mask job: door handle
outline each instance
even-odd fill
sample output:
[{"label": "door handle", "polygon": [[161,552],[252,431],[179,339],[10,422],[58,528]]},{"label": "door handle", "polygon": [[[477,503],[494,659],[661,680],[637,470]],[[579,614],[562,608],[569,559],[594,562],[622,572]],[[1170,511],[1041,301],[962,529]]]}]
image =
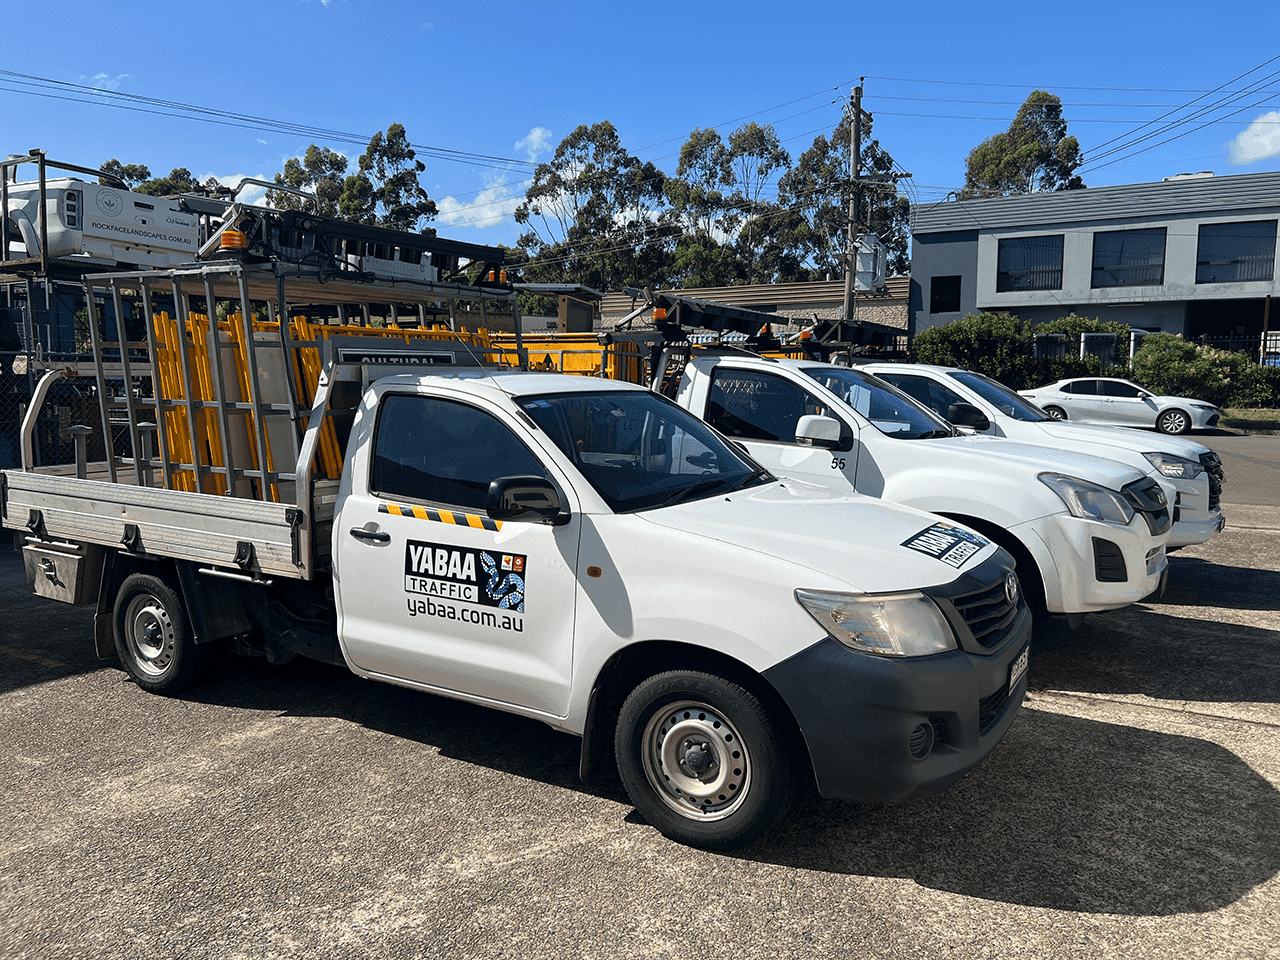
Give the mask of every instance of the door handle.
[{"label": "door handle", "polygon": [[371,531],[356,527],[349,531],[352,536],[362,540],[383,543],[391,541],[391,535],[387,533],[379,531]]}]

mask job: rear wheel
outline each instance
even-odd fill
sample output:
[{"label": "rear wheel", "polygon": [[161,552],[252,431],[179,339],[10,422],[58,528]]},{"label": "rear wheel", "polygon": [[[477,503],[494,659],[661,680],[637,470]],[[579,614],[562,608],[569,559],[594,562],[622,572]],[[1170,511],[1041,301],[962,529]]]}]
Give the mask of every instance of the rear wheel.
[{"label": "rear wheel", "polygon": [[113,613],[114,637],[118,655],[124,668],[142,688],[155,693],[175,693],[192,683],[199,676],[206,662],[208,650],[193,643],[181,597],[164,579],[147,573],[135,573],[126,578],[118,591]]},{"label": "rear wheel", "polygon": [[1188,414],[1177,408],[1164,411],[1158,416],[1156,424],[1158,430],[1166,434],[1179,435],[1187,432],[1190,427],[1190,418]]},{"label": "rear wheel", "polygon": [[1043,408],[1048,415],[1057,420],[1065,421],[1069,419],[1065,410],[1059,406],[1055,405],[1048,405]]},{"label": "rear wheel", "polygon": [[640,683],[624,701],[616,730],[615,746],[621,778],[636,808],[664,835],[692,846],[723,850],[745,846],[769,830],[784,816],[795,796],[796,778],[787,736],[776,718],[770,716],[761,700],[744,687],[713,674],[690,670],[660,673]]}]

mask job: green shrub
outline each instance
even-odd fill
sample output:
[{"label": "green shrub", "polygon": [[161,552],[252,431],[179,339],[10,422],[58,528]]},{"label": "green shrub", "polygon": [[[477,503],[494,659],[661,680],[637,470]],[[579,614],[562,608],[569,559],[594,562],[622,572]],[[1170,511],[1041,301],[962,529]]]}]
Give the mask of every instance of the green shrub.
[{"label": "green shrub", "polygon": [[1280,408],[1280,367],[1265,367],[1250,362],[1242,367],[1232,387],[1227,405],[1239,408]]},{"label": "green shrub", "polygon": [[[1220,406],[1251,408],[1280,407],[1280,368],[1262,367],[1250,356],[1198,345],[1172,334],[1151,334],[1144,337],[1130,368],[1123,361],[1127,360],[1129,329],[1125,324],[1071,316],[1034,326],[1010,314],[980,313],[918,333],[912,341],[911,356],[917,362],[962,367],[982,372],[1016,390],[1033,388],[1062,379],[1098,375],[1128,378],[1159,394],[1191,397]],[[1078,357],[1079,337],[1085,333],[1116,333],[1118,358],[1122,363],[1103,370],[1095,357]],[[1058,359],[1034,357],[1035,334],[1060,333],[1066,335],[1068,356]]]},{"label": "green shrub", "polygon": [[1280,369],[1260,367],[1246,352],[1230,352],[1192,343],[1171,334],[1154,334],[1146,337],[1134,358],[1132,379],[1156,393],[1190,397],[1221,406],[1250,407],[1273,407],[1280,401]]},{"label": "green shrub", "polygon": [[[1028,389],[1070,377],[1093,375],[1127,375],[1127,368],[1102,370],[1095,357],[1079,358],[1078,351],[1080,333],[1117,333],[1117,349],[1127,354],[1128,326],[1072,316],[1034,326],[1011,315],[983,313],[969,315],[951,323],[922,331],[913,338],[911,354],[916,362],[963,367],[984,373],[1014,389]],[[1068,356],[1059,359],[1034,357],[1035,333],[1062,333],[1067,335]]]}]

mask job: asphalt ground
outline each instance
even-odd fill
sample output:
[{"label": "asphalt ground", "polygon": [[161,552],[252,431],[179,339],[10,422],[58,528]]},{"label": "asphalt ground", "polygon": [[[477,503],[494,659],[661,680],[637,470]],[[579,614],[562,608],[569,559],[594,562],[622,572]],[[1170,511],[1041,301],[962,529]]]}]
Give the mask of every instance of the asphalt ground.
[{"label": "asphalt ground", "polygon": [[[1276,958],[1280,949],[1280,507],[1231,504],[1224,534],[1172,556],[1172,584],[1162,600],[1092,617],[1074,632],[1055,622],[1037,629],[1031,660],[1031,694],[1009,734],[987,762],[942,795],[903,806],[850,805],[807,797],[775,834],[732,856],[700,852],[667,841],[635,814],[615,777],[577,780],[577,741],[534,722],[372,682],[317,664],[228,660],[207,683],[175,700],[145,694],[93,651],[90,612],[27,597],[18,556],[0,550],[0,958],[541,957],[833,957]],[[1230,471],[1227,491],[1264,500]],[[1280,463],[1280,437],[1259,455]]]}]

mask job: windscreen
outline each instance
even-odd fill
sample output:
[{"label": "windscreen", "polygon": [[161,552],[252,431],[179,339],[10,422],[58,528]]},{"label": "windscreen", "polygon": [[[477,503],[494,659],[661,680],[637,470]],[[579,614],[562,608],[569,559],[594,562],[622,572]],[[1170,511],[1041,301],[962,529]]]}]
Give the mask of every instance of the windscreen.
[{"label": "windscreen", "polygon": [[948,375],[967,386],[1005,414],[1016,420],[1028,422],[1036,422],[1049,421],[1053,419],[1039,407],[998,382],[986,376],[968,371],[952,371]]},{"label": "windscreen", "polygon": [[728,444],[714,430],[678,406],[654,394],[640,391],[608,391],[599,393],[574,393],[516,398],[520,408],[544,430],[615,512],[636,511],[729,492],[771,479],[768,473]]},{"label": "windscreen", "polygon": [[922,439],[953,435],[953,430],[947,422],[894,386],[873,376],[853,369],[840,367],[805,367],[803,372],[829,390],[856,410],[883,434],[900,439]]}]

